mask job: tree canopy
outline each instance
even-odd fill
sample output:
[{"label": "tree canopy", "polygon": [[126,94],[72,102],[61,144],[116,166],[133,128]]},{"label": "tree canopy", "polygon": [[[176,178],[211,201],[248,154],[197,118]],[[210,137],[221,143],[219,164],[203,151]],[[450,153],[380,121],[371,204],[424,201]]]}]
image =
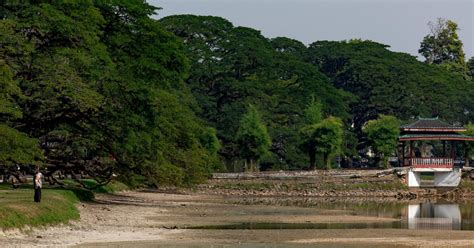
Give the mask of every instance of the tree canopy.
[{"label": "tree canopy", "polygon": [[246,111],[246,105],[251,104],[261,110],[262,118],[266,120],[272,141],[271,151],[277,159],[270,163],[278,162],[282,168],[307,168],[307,159],[298,147],[300,140],[299,130],[304,123],[303,112],[308,102],[314,96],[321,102],[327,113],[344,118],[348,118],[348,105],[351,95],[335,88],[318,69],[303,59],[306,48],[301,42],[283,37],[272,39],[265,38],[257,30],[241,27],[235,27],[228,21],[219,17],[182,15],[165,17],[160,21],[165,27],[183,40],[187,56],[190,58],[191,68],[187,82],[200,108],[199,115],[210,125],[217,129],[217,134],[222,143],[221,155],[228,161],[234,160],[239,155],[238,144],[234,134],[238,131],[239,119]]},{"label": "tree canopy", "polygon": [[335,117],[331,116],[317,124],[312,127],[312,138],[314,142],[316,153],[321,155],[323,159],[324,163],[326,169],[331,169],[332,159],[341,152],[343,140],[343,124],[341,120]]},{"label": "tree canopy", "polygon": [[459,29],[457,24],[451,20],[446,20],[442,18],[438,18],[436,22],[429,22],[428,25],[430,29],[430,35],[425,36],[420,46],[419,53],[424,56],[428,64],[439,64],[454,72],[458,72],[464,75],[467,73],[466,70],[465,55],[463,49],[463,44],[457,33]]},{"label": "tree canopy", "polygon": [[474,95],[473,84],[456,73],[450,72],[440,67],[420,62],[411,55],[389,51],[385,45],[369,41],[352,40],[342,42],[320,41],[311,44],[308,50],[310,62],[321,69],[331,80],[335,86],[350,92],[357,96],[357,101],[351,104],[352,123],[359,140],[359,149],[366,146],[366,136],[360,131],[365,122],[377,118],[379,114],[392,115],[403,120],[411,120],[418,116],[439,117],[453,123],[466,123],[473,118],[472,100]]},{"label": "tree canopy", "polygon": [[246,170],[251,171],[258,171],[257,164],[258,160],[267,153],[269,148],[271,144],[271,139],[269,135],[266,127],[262,121],[259,114],[257,110],[253,105],[249,105],[247,113],[241,119],[239,128],[236,134],[236,138],[238,142],[241,157],[245,159],[248,163],[248,167],[246,167]]},{"label": "tree canopy", "polygon": [[[123,2],[20,3],[3,5],[0,12],[2,16],[0,38],[2,93],[7,96],[2,98],[2,129],[7,130],[7,125],[16,129],[5,133],[25,141],[17,144],[23,150],[35,143],[19,132],[23,132],[36,141],[43,153],[48,176],[60,171],[74,175],[80,172],[101,180],[108,180],[115,173],[129,182],[135,181],[150,184],[170,183],[175,184],[194,183],[207,177],[209,163],[202,157],[211,156],[216,151],[208,151],[201,142],[199,135],[206,128],[194,113],[195,101],[184,82],[189,66],[180,41],[149,16],[157,9],[139,0]],[[30,163],[32,159],[25,159],[17,162]]]},{"label": "tree canopy", "polygon": [[[115,175],[131,185],[194,184],[205,180],[212,172],[225,169],[223,164],[229,165],[244,160],[253,163],[259,161],[270,169],[309,169],[331,166],[336,153],[351,159],[375,142],[376,138],[363,131],[364,124],[378,118],[380,114],[391,115],[401,120],[410,120],[418,116],[437,116],[452,123],[467,124],[474,119],[474,82],[458,71],[436,63],[461,63],[462,44],[456,34],[457,26],[448,22],[433,39],[427,36],[423,52],[430,56],[431,63],[424,63],[407,54],[390,51],[386,45],[370,41],[317,41],[307,46],[296,40],[284,37],[266,38],[256,29],[235,26],[221,17],[184,15],[170,16],[157,20],[150,18],[158,9],[140,0],[126,1],[36,2],[5,3],[0,8],[0,169],[9,170],[20,164],[24,168],[40,163],[46,168],[46,177],[65,172],[78,180],[81,174],[106,183]],[[446,36],[453,50],[446,54],[429,55],[439,51],[428,45]],[[388,151],[383,145],[376,145],[381,153]]]},{"label": "tree canopy", "polygon": [[369,140],[371,145],[380,161],[383,167],[387,168],[389,166],[388,161],[388,157],[396,150],[397,144],[397,140],[399,136],[400,132],[400,123],[396,117],[392,116],[380,115],[378,119],[368,121],[364,126],[363,131],[367,136]]}]

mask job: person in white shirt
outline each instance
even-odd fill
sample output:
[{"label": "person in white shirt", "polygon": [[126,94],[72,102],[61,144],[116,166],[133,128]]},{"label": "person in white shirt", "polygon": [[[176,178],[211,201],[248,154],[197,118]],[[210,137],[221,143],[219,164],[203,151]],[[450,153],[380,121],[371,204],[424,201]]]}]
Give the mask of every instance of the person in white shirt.
[{"label": "person in white shirt", "polygon": [[42,179],[43,175],[42,174],[39,170],[39,167],[37,167],[34,177],[34,189],[35,191],[34,196],[34,200],[35,202],[39,202],[41,201],[41,197]]}]

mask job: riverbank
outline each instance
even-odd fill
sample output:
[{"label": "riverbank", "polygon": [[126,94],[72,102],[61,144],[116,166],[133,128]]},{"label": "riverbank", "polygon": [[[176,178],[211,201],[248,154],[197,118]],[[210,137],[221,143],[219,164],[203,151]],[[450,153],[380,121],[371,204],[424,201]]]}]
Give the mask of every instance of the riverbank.
[{"label": "riverbank", "polygon": [[[29,228],[56,224],[67,223],[70,221],[79,219],[80,215],[79,211],[77,207],[80,202],[89,202],[94,200],[94,193],[111,193],[128,189],[124,184],[117,182],[113,182],[105,186],[98,187],[93,191],[86,190],[82,188],[75,182],[67,180],[67,184],[62,187],[58,186],[52,187],[48,185],[44,185],[42,192],[42,200],[39,204],[33,201],[34,190],[32,185],[28,184],[21,185],[19,188],[13,189],[10,184],[0,184],[0,230]],[[89,186],[93,186],[97,183],[92,180],[83,180]]]},{"label": "riverbank", "polygon": [[[213,196],[196,194],[178,194],[147,192],[126,192],[115,194],[99,194],[94,202],[83,203],[78,206],[82,218],[65,225],[35,229],[28,232],[15,232],[0,236],[0,242],[8,247],[49,246],[110,247],[122,246],[147,247],[208,247],[213,245],[231,247],[329,247],[472,247],[474,243],[473,231],[437,230],[418,230],[378,228],[400,220],[399,216],[392,214],[391,207],[399,208],[398,203],[385,205],[370,204],[367,200],[356,203],[342,199],[331,199],[343,205],[320,202],[321,198],[269,198],[261,201],[257,198],[251,200],[246,197]],[[305,226],[325,223],[334,228],[327,229],[284,229],[278,228],[254,229],[211,229],[217,225],[232,225],[238,223],[257,223],[299,225]],[[338,229],[342,225],[366,223],[368,227],[361,229]],[[400,204],[407,203],[401,200]]]},{"label": "riverbank", "polygon": [[384,198],[384,200],[419,199],[428,198],[463,199],[470,200],[474,195],[474,182],[469,178],[463,178],[458,188],[408,188],[406,182],[406,176],[391,170],[318,170],[316,171],[282,172],[236,173],[216,173],[213,178],[204,184],[198,185],[194,188],[178,191],[185,193],[195,193],[215,195],[240,196],[260,196],[319,197],[332,198],[336,197],[355,198]]},{"label": "riverbank", "polygon": [[[470,180],[461,188],[448,193],[454,196],[432,193],[433,198],[425,199],[429,194],[410,191],[403,183],[403,178],[385,171],[367,170],[345,170],[339,171],[250,173],[236,174],[218,174],[206,183],[190,189],[164,188],[156,190],[132,191],[96,195],[96,199],[88,202],[76,202],[75,206],[80,213],[80,219],[74,218],[69,223],[50,226],[41,226],[23,231],[12,229],[0,233],[0,242],[8,247],[27,246],[61,246],[100,247],[128,246],[141,247],[161,247],[178,246],[207,247],[211,245],[226,245],[234,247],[304,247],[309,245],[319,247],[459,247],[470,247],[474,245],[473,231],[440,230],[408,230],[404,227],[409,205],[423,202],[458,203],[464,202],[460,208],[463,213],[472,213],[472,199],[459,197],[459,192],[467,191],[466,195],[470,194],[472,185]],[[474,223],[474,216],[463,216],[463,224]]]},{"label": "riverbank", "polygon": [[73,191],[58,189],[46,189],[42,190],[42,203],[37,203],[33,201],[33,188],[28,188],[8,189],[5,187],[0,187],[0,229],[23,228],[26,226],[33,227],[52,224],[65,223],[71,220],[79,219],[79,212],[76,206],[80,199]]}]

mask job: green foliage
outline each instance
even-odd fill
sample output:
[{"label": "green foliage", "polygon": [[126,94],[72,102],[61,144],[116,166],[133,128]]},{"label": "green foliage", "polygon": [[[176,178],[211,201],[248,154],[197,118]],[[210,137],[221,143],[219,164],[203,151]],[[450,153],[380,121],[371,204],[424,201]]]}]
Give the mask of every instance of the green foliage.
[{"label": "green foliage", "polygon": [[34,164],[36,160],[42,159],[42,153],[38,146],[37,140],[33,139],[29,137],[25,134],[18,131],[3,124],[0,124],[0,167],[11,167],[17,164],[23,164],[27,165]]},{"label": "green foliage", "polygon": [[[465,142],[465,152],[466,152],[465,156],[467,164],[464,166],[469,166],[469,162],[470,160],[474,155],[474,142]],[[467,131],[462,133],[465,135],[466,135],[474,137],[474,124],[470,123],[465,126],[466,130]]]},{"label": "green foliage", "polygon": [[200,142],[202,145],[208,152],[207,156],[204,158],[206,161],[208,172],[210,174],[213,172],[221,171],[225,170],[223,164],[220,160],[220,156],[218,154],[222,146],[218,138],[216,129],[211,127],[206,127],[203,131],[200,138]]},{"label": "green foliage", "polygon": [[323,112],[322,107],[323,107],[321,103],[315,100],[314,96],[312,96],[311,100],[307,107],[304,111],[304,116],[305,120],[304,120],[306,124],[316,124],[320,122],[323,118]]},{"label": "green foliage", "polygon": [[400,130],[400,123],[396,117],[392,116],[380,115],[378,119],[368,121],[365,125],[363,129],[364,132],[367,136],[376,154],[381,157],[382,166],[386,168],[388,167],[388,157],[395,151],[397,144],[397,140],[399,136]]},{"label": "green foliage", "polygon": [[470,77],[472,78],[470,79],[474,79],[474,57],[471,57],[467,63],[468,68]]},{"label": "green foliage", "polygon": [[425,36],[420,46],[419,53],[425,57],[427,63],[432,64],[439,64],[445,66],[449,71],[458,72],[465,75],[466,71],[465,56],[463,49],[463,44],[457,33],[459,29],[457,24],[453,21],[440,18],[439,17],[436,23],[429,23],[431,33],[429,35]]},{"label": "green foliage", "polygon": [[253,105],[248,105],[248,111],[242,118],[240,122],[240,126],[236,135],[236,138],[238,142],[241,153],[242,158],[246,159],[250,167],[246,169],[252,171],[257,171],[257,166],[253,163],[258,163],[258,161],[268,150],[271,144],[271,139],[269,135],[266,127],[261,120],[260,116],[257,110]]},{"label": "green foliage", "polygon": [[[47,2],[9,3],[0,7],[0,130],[3,142],[0,146],[0,168],[17,164],[26,165],[43,158],[48,166],[46,174],[61,170],[67,173],[80,171],[100,182],[109,180],[114,173],[127,185],[187,185],[202,182],[214,171],[222,170],[222,161],[233,163],[243,157],[252,164],[261,159],[267,169],[298,169],[307,168],[309,154],[310,165],[314,167],[316,159],[323,159],[327,167],[336,153],[355,156],[355,151],[368,145],[362,129],[363,124],[381,114],[388,114],[406,120],[416,116],[438,116],[450,122],[467,123],[474,117],[474,86],[455,69],[461,56],[458,39],[455,35],[456,27],[449,23],[449,38],[455,40],[453,61],[444,61],[442,67],[419,62],[413,56],[389,51],[386,45],[360,40],[345,42],[316,42],[307,47],[298,41],[282,37],[267,39],[254,29],[234,26],[229,21],[218,17],[183,15],[166,17],[158,21],[150,18],[158,9],[140,0],[103,2]],[[348,128],[344,131],[342,121]],[[343,138],[346,145],[341,148]]]},{"label": "green foliage", "polygon": [[15,97],[21,97],[21,92],[19,87],[17,83],[13,79],[13,74],[10,68],[6,65],[1,63],[5,62],[0,60],[0,115],[2,119],[13,118],[13,119],[20,118],[22,114],[20,109],[15,102]]},{"label": "green foliage", "polygon": [[323,120],[319,123],[307,127],[304,132],[311,132],[311,138],[314,143],[315,151],[316,154],[320,154],[322,156],[326,169],[330,169],[333,157],[341,152],[343,140],[343,125],[342,121],[338,118],[332,116],[328,118]]},{"label": "green foliage", "polygon": [[305,124],[301,130],[302,142],[300,146],[303,151],[308,154],[309,158],[309,170],[312,170],[316,168],[316,150],[314,136],[313,137],[315,125],[321,122],[323,114],[322,109],[322,104],[315,100],[314,96],[312,96],[310,101],[308,105],[304,111],[304,124]]},{"label": "green foliage", "polygon": [[209,128],[206,128],[202,135],[201,139],[201,143],[205,149],[206,148],[211,154],[218,154],[216,153],[220,150],[221,146],[220,142],[217,137],[217,133],[215,129],[213,128],[207,127]]},{"label": "green foliage", "polygon": [[272,139],[271,152],[276,156],[268,156],[282,162],[284,168],[297,169],[306,167],[307,161],[298,146],[301,142],[299,130],[303,124],[303,113],[312,95],[318,99],[327,113],[347,119],[349,116],[347,112],[350,95],[331,86],[327,78],[315,67],[303,60],[307,48],[301,42],[282,37],[270,40],[262,36],[259,31],[248,28],[235,27],[228,21],[219,17],[183,15],[165,17],[160,21],[165,27],[183,40],[187,56],[190,60],[191,66],[187,82],[200,108],[199,116],[216,129],[223,148],[219,152],[231,165],[240,154],[238,142],[234,135],[240,126],[238,120],[246,111],[246,105],[252,104],[261,110],[261,114],[268,124],[268,131]]},{"label": "green foliage", "polygon": [[27,140],[26,136],[9,129],[5,134],[20,139],[14,143],[7,137],[5,144],[19,145],[11,157],[4,158],[19,163],[30,163],[38,149],[28,148],[40,143],[48,166],[46,175],[60,169],[67,173],[80,171],[99,181],[106,181],[114,173],[134,184],[138,183],[152,185],[162,183],[184,185],[204,181],[215,166],[210,161],[217,161],[216,147],[204,147],[210,145],[200,137],[207,129],[194,113],[198,108],[193,97],[184,82],[189,66],[180,41],[171,33],[162,28],[161,24],[149,17],[158,9],[142,1],[91,2],[11,3],[1,7],[0,36],[0,92],[1,97],[0,122],[3,130],[7,127],[18,127],[18,131],[28,134],[33,140]]},{"label": "green foliage", "polygon": [[334,85],[357,96],[357,104],[352,104],[350,112],[352,116],[351,123],[359,141],[358,150],[367,146],[366,138],[362,131],[362,126],[368,121],[377,118],[379,114],[393,115],[400,119],[405,120],[411,119],[415,116],[437,116],[452,123],[458,122],[465,123],[472,119],[474,92],[472,83],[467,81],[461,76],[434,65],[430,65],[420,62],[414,57],[406,54],[389,51],[385,45],[369,41],[345,42],[319,41],[311,44],[308,50],[309,61],[314,65],[319,67],[323,73],[330,77]]}]

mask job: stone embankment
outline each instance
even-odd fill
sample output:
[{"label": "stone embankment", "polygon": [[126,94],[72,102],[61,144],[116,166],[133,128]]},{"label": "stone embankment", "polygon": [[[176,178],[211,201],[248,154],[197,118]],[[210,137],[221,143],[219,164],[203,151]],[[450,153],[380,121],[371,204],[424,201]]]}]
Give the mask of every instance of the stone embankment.
[{"label": "stone embankment", "polygon": [[402,169],[389,169],[387,170],[317,170],[319,171],[269,172],[231,173],[218,173],[214,174],[212,179],[205,184],[198,185],[193,191],[199,193],[214,195],[239,196],[278,197],[312,197],[335,198],[339,197],[354,198],[380,198],[398,200],[408,200],[420,198],[451,198],[455,199],[472,197],[472,189],[474,185],[469,177],[464,178],[462,183],[459,188],[451,189],[435,189],[431,188],[409,189],[406,185],[406,170]]}]

